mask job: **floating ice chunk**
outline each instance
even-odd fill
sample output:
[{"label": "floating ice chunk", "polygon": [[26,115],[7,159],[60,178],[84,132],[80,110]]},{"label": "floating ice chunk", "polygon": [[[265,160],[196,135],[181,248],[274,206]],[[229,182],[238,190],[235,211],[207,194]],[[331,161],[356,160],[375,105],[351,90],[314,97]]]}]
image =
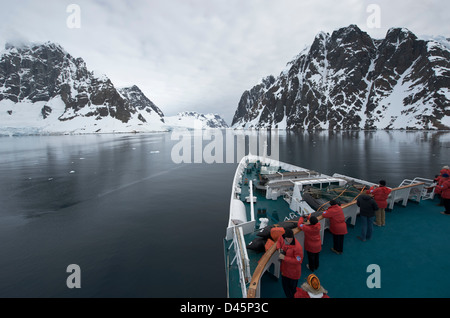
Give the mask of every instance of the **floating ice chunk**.
[{"label": "floating ice chunk", "polygon": [[68,173],[73,174],[76,172],[73,170]]}]

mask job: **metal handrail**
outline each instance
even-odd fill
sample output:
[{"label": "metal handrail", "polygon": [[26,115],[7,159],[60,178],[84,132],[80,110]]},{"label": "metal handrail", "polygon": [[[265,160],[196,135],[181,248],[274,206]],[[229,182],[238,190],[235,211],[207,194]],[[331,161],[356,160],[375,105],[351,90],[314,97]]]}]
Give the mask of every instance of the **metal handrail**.
[{"label": "metal handrail", "polygon": [[246,286],[251,276],[250,269],[250,262],[248,256],[247,251],[245,247],[242,227],[236,226],[235,225],[233,233],[233,241],[229,248],[230,249],[233,245],[235,252],[235,256],[229,265],[232,265],[236,260],[239,272],[239,277],[241,288],[243,298],[247,298],[247,288]]}]

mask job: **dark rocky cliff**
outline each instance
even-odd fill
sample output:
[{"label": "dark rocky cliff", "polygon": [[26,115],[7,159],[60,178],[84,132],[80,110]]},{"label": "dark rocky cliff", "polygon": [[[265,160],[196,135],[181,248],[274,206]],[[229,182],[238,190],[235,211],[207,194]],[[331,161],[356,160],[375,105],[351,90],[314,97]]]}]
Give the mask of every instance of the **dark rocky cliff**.
[{"label": "dark rocky cliff", "polygon": [[387,33],[385,39],[379,40],[374,39],[354,25],[334,31],[331,35],[324,33],[318,34],[310,47],[298,55],[277,78],[269,76],[250,90],[243,93],[234,116],[232,124],[233,128],[261,128],[265,127],[308,130],[323,129],[337,130],[342,129],[450,129],[450,44],[432,40],[421,40],[405,28],[392,28]]}]

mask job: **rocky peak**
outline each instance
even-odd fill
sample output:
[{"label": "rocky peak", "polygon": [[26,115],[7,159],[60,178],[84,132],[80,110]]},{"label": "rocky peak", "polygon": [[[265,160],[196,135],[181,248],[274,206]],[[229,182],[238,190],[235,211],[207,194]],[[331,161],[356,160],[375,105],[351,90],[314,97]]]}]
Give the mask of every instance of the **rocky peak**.
[{"label": "rocky peak", "polygon": [[139,110],[147,112],[148,114],[152,114],[154,112],[160,117],[162,122],[164,122],[164,115],[162,111],[150,100],[143,93],[138,86],[134,85],[133,86],[124,88],[118,88],[119,92],[132,104]]},{"label": "rocky peak", "polygon": [[345,28],[341,28],[329,34],[322,32],[317,35],[309,48],[301,52],[274,81],[263,80],[262,83],[243,93],[232,123],[234,128],[265,127],[296,129],[405,129],[413,128],[426,129],[441,129],[450,127],[450,118],[445,106],[449,104],[450,70],[450,45],[441,45],[436,41],[419,40],[413,33],[404,28],[390,28],[383,40],[374,40],[354,24]]},{"label": "rocky peak", "polygon": [[394,43],[400,43],[404,41],[410,40],[413,41],[417,40],[417,36],[409,30],[405,28],[390,28],[387,32],[385,37],[385,41],[387,42]]},{"label": "rocky peak", "polygon": [[[137,85],[119,92],[108,77],[104,74],[88,70],[86,64],[82,58],[75,58],[65,51],[61,45],[55,43],[47,42],[43,44],[27,44],[14,45],[10,43],[6,44],[5,49],[0,57],[0,116],[9,115],[8,120],[17,115],[19,109],[17,105],[32,105],[28,113],[35,111],[40,114],[45,121],[56,120],[60,122],[67,122],[79,118],[83,122],[90,118],[94,119],[94,126],[99,125],[95,122],[107,118],[111,118],[119,122],[117,126],[128,123],[131,128],[131,121],[135,122],[134,126],[147,124],[155,121],[162,121],[163,114],[140,90]],[[2,104],[9,108],[2,113]],[[54,106],[59,104],[59,99],[65,107]]]}]

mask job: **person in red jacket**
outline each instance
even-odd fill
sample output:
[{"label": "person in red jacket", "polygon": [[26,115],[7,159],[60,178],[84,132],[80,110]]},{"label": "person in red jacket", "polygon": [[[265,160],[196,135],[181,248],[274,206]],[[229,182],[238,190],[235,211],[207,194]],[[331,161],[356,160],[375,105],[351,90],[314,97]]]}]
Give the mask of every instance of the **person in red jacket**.
[{"label": "person in red jacket", "polygon": [[279,237],[277,243],[277,249],[280,251],[279,258],[281,261],[281,269],[282,283],[283,289],[287,298],[294,298],[298,282],[301,276],[301,266],[303,259],[303,249],[301,245],[298,241],[294,236],[292,229],[286,228],[285,234]]},{"label": "person in red jacket", "polygon": [[446,215],[450,215],[450,181],[449,174],[445,173],[442,177],[444,177],[441,179],[446,180],[442,183],[441,190],[441,196],[443,200],[444,208],[445,206],[445,211],[440,213]]},{"label": "person in red jacket", "polygon": [[335,200],[330,200],[330,206],[327,210],[322,213],[322,216],[329,219],[330,223],[330,231],[333,235],[333,248],[330,249],[337,254],[342,254],[343,252],[344,235],[347,234],[347,225],[346,225],[344,213],[342,209]]},{"label": "person in red jacket", "polygon": [[369,190],[369,194],[373,195],[373,197],[375,201],[378,206],[378,209],[375,214],[376,220],[374,224],[378,226],[385,226],[385,210],[387,207],[387,199],[392,190],[391,189],[386,187],[386,181],[384,180],[380,180],[379,182],[379,186]]},{"label": "person in red jacket", "polygon": [[298,288],[294,296],[296,298],[331,298],[326,294],[329,292],[322,287],[318,278],[315,274],[310,274],[307,278],[306,282],[302,284],[301,288],[296,287]]},{"label": "person in red jacket", "polygon": [[304,249],[307,253],[308,257],[308,261],[307,268],[313,272],[318,269],[319,265],[319,254],[322,246],[320,233],[321,225],[318,221],[318,219],[314,216],[309,215],[305,218],[301,217],[298,222],[298,226],[304,233]]},{"label": "person in red jacket", "polygon": [[449,175],[450,173],[450,169],[449,171],[448,166],[444,166],[440,171],[440,175],[436,176],[434,180],[436,183],[434,190],[436,196],[439,200],[440,202],[436,205],[441,206],[445,205],[444,204],[444,200],[442,196],[442,185],[446,180],[444,176],[445,175]]}]

